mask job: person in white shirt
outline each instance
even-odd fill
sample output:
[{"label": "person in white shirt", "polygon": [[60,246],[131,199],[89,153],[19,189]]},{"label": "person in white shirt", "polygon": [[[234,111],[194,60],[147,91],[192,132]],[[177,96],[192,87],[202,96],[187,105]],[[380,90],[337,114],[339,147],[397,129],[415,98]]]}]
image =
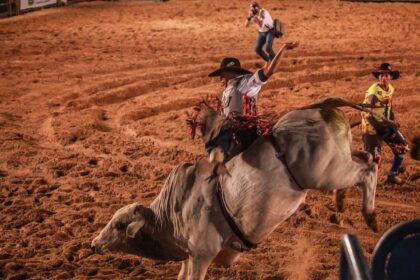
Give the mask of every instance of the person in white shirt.
[{"label": "person in white shirt", "polygon": [[[279,63],[280,58],[286,49],[292,49],[299,45],[295,42],[285,43],[279,52],[268,66],[258,70],[254,73],[242,68],[238,59],[229,57],[222,60],[220,68],[207,75],[210,77],[219,77],[224,89],[221,102],[222,113],[226,118],[239,116],[242,117],[256,116],[256,100],[262,87],[275,72]],[[206,149],[210,155],[210,161],[223,162],[230,157],[228,150],[232,141],[235,136],[233,131],[228,130],[224,130],[217,136],[206,144]],[[242,142],[248,142],[252,143],[253,140],[248,139],[256,136],[254,132],[250,131],[250,135],[245,134]]]},{"label": "person in white shirt", "polygon": [[[255,49],[256,53],[260,56],[267,62],[273,60],[275,56],[275,53],[272,48],[274,37],[273,33],[271,31],[274,27],[274,22],[270,14],[267,10],[262,8],[256,1],[251,1],[249,15],[246,22],[246,27],[248,27],[251,22],[255,23],[258,29],[258,36]],[[265,44],[265,53],[263,48]]]}]

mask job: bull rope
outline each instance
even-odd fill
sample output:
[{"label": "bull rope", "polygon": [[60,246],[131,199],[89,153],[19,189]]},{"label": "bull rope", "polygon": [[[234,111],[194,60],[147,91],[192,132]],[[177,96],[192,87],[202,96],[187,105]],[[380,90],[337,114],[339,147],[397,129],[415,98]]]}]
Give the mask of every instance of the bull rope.
[{"label": "bull rope", "polygon": [[243,232],[236,223],[233,218],[227,206],[222,187],[219,178],[215,178],[216,182],[216,196],[222,211],[223,216],[233,232],[236,236],[246,247],[244,250],[249,251],[250,249],[254,249],[257,248],[257,244],[252,242],[253,241],[248,240]]},{"label": "bull rope", "polygon": [[305,190],[294,175],[291,170],[285,159],[284,154],[281,149],[277,143],[275,138],[272,133],[268,136],[270,139],[271,143],[274,148],[276,152],[276,156],[282,163],[285,167],[287,172],[289,173],[292,180],[299,189],[303,191],[304,190]]}]

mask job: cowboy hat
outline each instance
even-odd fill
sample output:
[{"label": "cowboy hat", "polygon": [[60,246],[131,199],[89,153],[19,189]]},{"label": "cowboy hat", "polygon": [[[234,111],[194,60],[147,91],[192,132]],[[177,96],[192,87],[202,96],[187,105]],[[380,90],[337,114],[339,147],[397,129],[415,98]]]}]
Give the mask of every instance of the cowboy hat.
[{"label": "cowboy hat", "polygon": [[232,72],[236,73],[240,75],[249,74],[253,73],[245,69],[241,68],[239,59],[230,57],[228,57],[223,59],[221,63],[220,68],[214,71],[207,76],[211,77],[215,77],[227,72]]},{"label": "cowboy hat", "polygon": [[377,68],[378,69],[372,72],[372,73],[375,78],[379,78],[379,75],[383,73],[389,73],[391,77],[392,80],[398,79],[400,75],[400,72],[396,70],[392,70],[392,68],[390,64],[388,63],[383,63]]}]

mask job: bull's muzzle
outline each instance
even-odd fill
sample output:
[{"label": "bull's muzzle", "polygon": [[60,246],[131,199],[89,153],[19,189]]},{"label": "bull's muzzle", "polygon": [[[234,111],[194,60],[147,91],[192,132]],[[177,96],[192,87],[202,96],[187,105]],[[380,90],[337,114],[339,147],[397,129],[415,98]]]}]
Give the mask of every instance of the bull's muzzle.
[{"label": "bull's muzzle", "polygon": [[96,238],[92,241],[91,245],[91,249],[93,253],[100,253],[101,251],[101,245],[100,247],[97,241],[97,238]]}]

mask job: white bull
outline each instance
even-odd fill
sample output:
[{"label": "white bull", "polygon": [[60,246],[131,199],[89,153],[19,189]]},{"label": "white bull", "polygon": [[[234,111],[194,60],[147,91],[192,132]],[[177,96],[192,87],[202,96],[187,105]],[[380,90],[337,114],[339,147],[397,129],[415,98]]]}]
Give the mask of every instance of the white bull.
[{"label": "white bull", "polygon": [[[182,266],[177,279],[203,279],[211,262],[228,265],[236,261],[243,249],[247,249],[246,243],[259,243],[281,223],[293,214],[304,200],[308,189],[337,190],[352,186],[360,186],[363,191],[363,213],[368,224],[375,230],[374,201],[377,178],[377,165],[367,160],[352,160],[350,127],[343,113],[336,109],[309,109],[290,112],[279,120],[273,129],[274,142],[268,137],[260,137],[246,150],[226,163],[226,173],[219,175],[220,186],[223,190],[225,204],[235,224],[244,236],[240,237],[223,213],[220,201],[218,197],[216,180],[207,180],[213,169],[204,159],[196,164],[182,164],[171,172],[160,194],[148,208],[137,203],[128,205],[117,211],[111,220],[92,242],[92,249],[97,252],[105,249],[130,253],[154,259],[182,261]],[[218,118],[217,113],[208,108],[203,108],[199,115],[202,121],[201,132],[205,136],[210,121]],[[281,161],[278,153],[274,146],[281,147]]]}]

